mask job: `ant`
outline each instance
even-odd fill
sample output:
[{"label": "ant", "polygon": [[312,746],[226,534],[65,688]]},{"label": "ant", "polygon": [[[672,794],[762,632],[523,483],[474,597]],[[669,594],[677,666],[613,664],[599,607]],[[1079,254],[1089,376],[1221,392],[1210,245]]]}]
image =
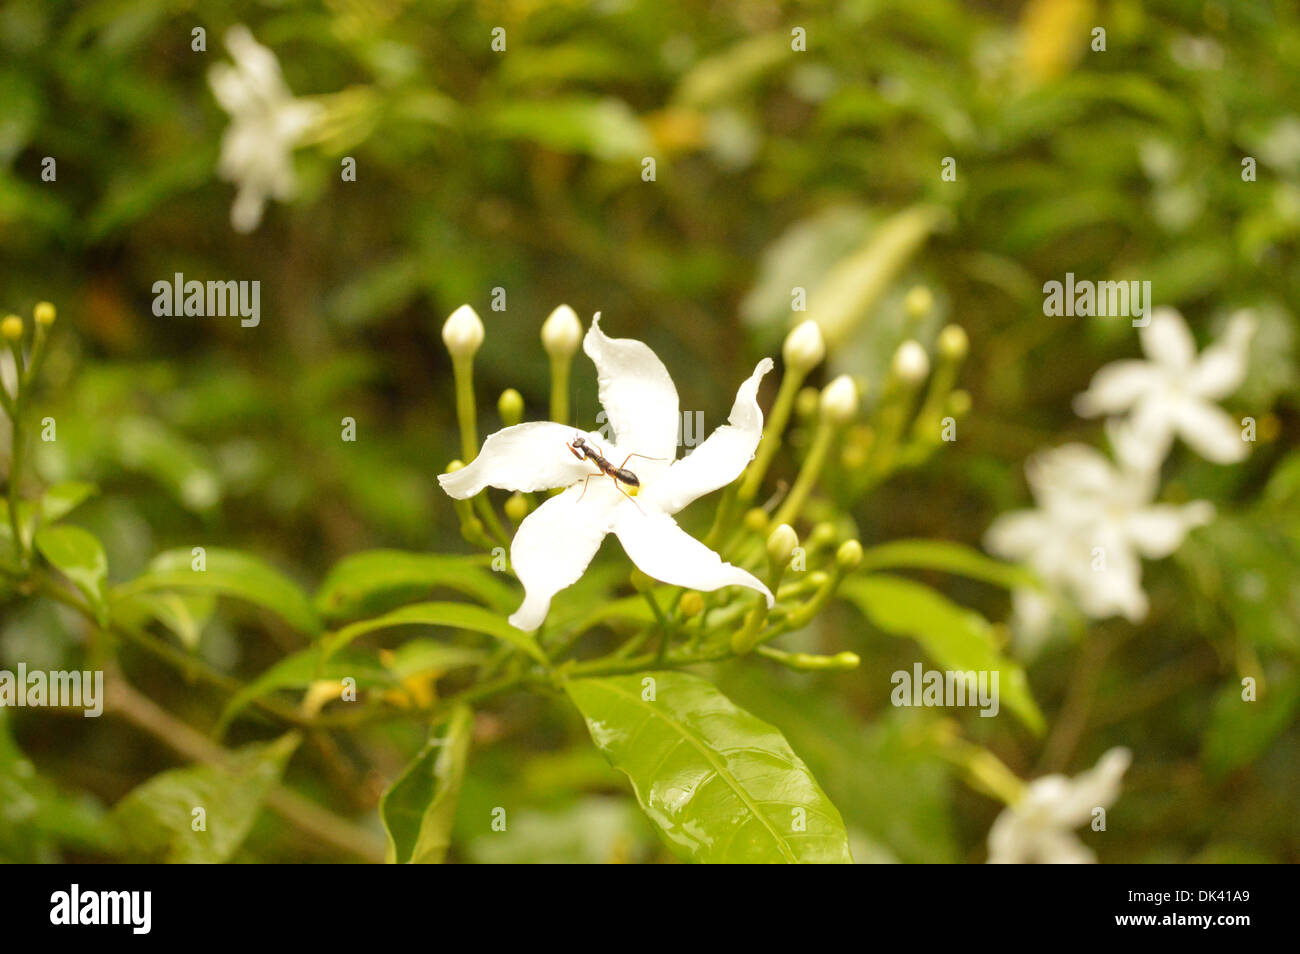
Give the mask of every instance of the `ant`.
[{"label": "ant", "polygon": [[633,457],[639,457],[650,460],[662,460],[634,453],[628,455],[620,466],[616,467],[579,434],[566,446],[579,460],[589,460],[598,468],[598,472],[588,476],[584,482],[584,488],[579,501],[585,496],[588,484],[592,477],[604,475],[610,477],[619,491],[626,497],[644,514],[633,498],[639,493],[641,485],[639,478],[632,472],[626,469],[627,462]]}]

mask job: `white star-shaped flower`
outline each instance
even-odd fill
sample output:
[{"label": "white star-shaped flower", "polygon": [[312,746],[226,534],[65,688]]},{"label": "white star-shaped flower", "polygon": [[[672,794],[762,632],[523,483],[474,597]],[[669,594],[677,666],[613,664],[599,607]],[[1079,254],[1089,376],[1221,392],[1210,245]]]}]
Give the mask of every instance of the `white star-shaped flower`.
[{"label": "white star-shaped flower", "polygon": [[295,98],[286,84],[274,52],[258,43],[247,28],[238,24],[228,31],[225,41],[234,63],[216,63],[209,72],[209,84],[218,102],[232,119],[223,136],[217,170],[219,176],[238,185],[231,213],[232,227],[240,233],[252,232],[260,222],[267,198],[286,201],[294,196],[297,185],[292,159],[294,149],[323,112],[320,104]]},{"label": "white star-shaped flower", "polygon": [[1213,519],[1213,506],[1203,501],[1180,505],[1152,503],[1158,479],[1153,470],[1116,466],[1098,450],[1084,444],[1071,444],[1036,454],[1026,462],[1026,474],[1037,508],[1005,514],[997,518],[986,533],[985,546],[996,555],[1025,562],[1045,581],[1069,594],[1088,616],[1099,619],[1121,614],[1135,623],[1145,617],[1149,604],[1141,585],[1141,557],[1156,559],[1172,554],[1190,530]]},{"label": "white star-shaped flower", "polygon": [[1113,748],[1105,753],[1094,768],[1072,779],[1058,773],[1032,781],[1021,799],[1004,810],[995,821],[988,836],[989,863],[1094,863],[1096,855],[1073,834],[1073,830],[1089,822],[1095,810],[1109,808],[1119,796],[1121,779],[1131,761],[1131,754],[1126,748]]},{"label": "white star-shaped flower", "polygon": [[1223,464],[1241,461],[1249,449],[1232,417],[1215,403],[1236,391],[1246,376],[1249,342],[1254,330],[1254,319],[1245,311],[1233,316],[1224,335],[1198,357],[1195,342],[1182,316],[1172,308],[1159,308],[1152,315],[1149,324],[1141,329],[1141,343],[1148,360],[1122,360],[1104,366],[1095,374],[1088,389],[1075,399],[1075,410],[1084,417],[1128,413],[1127,424],[1135,438],[1124,444],[1134,466],[1158,467],[1168,453],[1175,434],[1206,459]]},{"label": "white star-shaped flower", "polygon": [[[611,445],[599,433],[585,433],[555,422],[523,423],[489,435],[477,457],[466,468],[438,476],[443,489],[454,498],[470,498],[488,486],[511,491],[531,492],[564,487],[564,492],[545,501],[520,524],[511,546],[512,567],[525,588],[525,600],[509,621],[523,631],[535,630],[544,620],[554,595],[580,578],[608,533],[615,533],[632,562],[648,576],[669,583],[707,592],[735,584],[763,593],[771,607],[774,597],[760,579],[731,564],[680,528],[671,516],[695,499],[735,481],[753,457],[762,433],[763,415],[755,399],[761,379],[774,365],[765,358],[739,389],[728,421],[683,459],[675,461],[680,417],[677,391],[667,369],[647,345],[632,339],[610,339],[600,330],[598,313],[584,339],[584,350],[597,366],[599,398],[615,437]],[[611,479],[586,455],[591,448],[614,467],[626,471],[635,481]]]}]

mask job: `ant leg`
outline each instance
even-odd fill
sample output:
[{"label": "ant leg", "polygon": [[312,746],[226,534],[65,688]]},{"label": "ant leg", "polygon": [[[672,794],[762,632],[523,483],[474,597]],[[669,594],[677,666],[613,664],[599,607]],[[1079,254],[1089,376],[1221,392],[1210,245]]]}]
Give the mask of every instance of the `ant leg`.
[{"label": "ant leg", "polygon": [[583,490],[578,499],[575,503],[581,502],[587,491],[589,482],[593,476],[602,476],[598,473],[596,474],[590,474],[584,481]]},{"label": "ant leg", "polygon": [[645,459],[660,461],[667,459],[665,458],[651,457],[631,452],[620,466],[620,469],[624,468],[629,460],[633,457],[639,457]]},{"label": "ant leg", "polygon": [[632,506],[637,508],[641,512],[641,516],[645,516],[646,512],[641,509],[641,504],[636,502],[636,500],[632,500],[632,494],[629,494],[628,491],[619,486],[619,482],[614,481],[614,486],[619,487],[619,492],[632,501]]}]

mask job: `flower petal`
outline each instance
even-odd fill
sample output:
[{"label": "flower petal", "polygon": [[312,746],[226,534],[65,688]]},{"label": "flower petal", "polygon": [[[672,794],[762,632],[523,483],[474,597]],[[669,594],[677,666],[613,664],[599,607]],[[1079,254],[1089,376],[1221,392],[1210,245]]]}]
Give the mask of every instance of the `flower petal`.
[{"label": "flower petal", "polygon": [[1216,405],[1192,399],[1180,401],[1176,409],[1176,422],[1179,434],[1185,443],[1201,456],[1215,463],[1226,464],[1239,462],[1248,455],[1248,444],[1243,438],[1240,428],[1229,414]]},{"label": "flower petal", "polygon": [[733,482],[752,460],[762,435],[763,413],[756,400],[757,391],[762,378],[774,367],[771,358],[764,358],[749,378],[740,386],[727,423],[719,427],[688,456],[675,462],[645,490],[646,497],[652,504],[668,513],[675,513],[696,499]]},{"label": "flower petal", "polygon": [[1160,559],[1168,556],[1179,547],[1190,530],[1210,522],[1214,516],[1214,506],[1205,501],[1198,501],[1186,505],[1156,504],[1131,514],[1126,518],[1125,532],[1136,549],[1144,556],[1150,559]]},{"label": "flower petal", "polygon": [[[580,432],[571,427],[552,422],[531,422],[505,428],[488,437],[477,457],[468,465],[460,470],[439,475],[439,483],[450,496],[462,499],[474,496],[488,486],[514,491],[529,492],[569,486],[595,472],[594,465],[578,459],[566,446]],[[586,434],[587,439],[599,441],[599,435]]]},{"label": "flower petal", "polygon": [[632,339],[610,339],[599,328],[600,315],[596,314],[584,340],[584,350],[597,366],[599,397],[620,449],[654,458],[670,459],[675,458],[679,425],[679,403],[676,389],[666,368],[650,348],[642,342]]},{"label": "flower petal", "polygon": [[1155,310],[1149,322],[1140,332],[1143,350],[1151,361],[1177,372],[1188,372],[1197,358],[1195,341],[1183,317],[1173,308],[1163,307]]},{"label": "flower petal", "polygon": [[1062,826],[1068,828],[1078,827],[1089,821],[1095,808],[1109,808],[1119,797],[1122,777],[1131,763],[1131,753],[1127,748],[1115,747],[1103,754],[1095,767],[1073,778],[1067,787],[1064,797],[1053,807],[1055,815]]},{"label": "flower petal", "polygon": [[1226,332],[1221,338],[1205,350],[1188,377],[1186,384],[1187,389],[1201,398],[1217,401],[1230,395],[1242,384],[1246,375],[1250,342],[1255,329],[1255,318],[1248,312],[1239,312],[1230,319]]},{"label": "flower petal", "polygon": [[983,545],[990,553],[1006,559],[1023,560],[1034,554],[1061,531],[1042,510],[1025,509],[1000,515],[995,519],[986,532]]},{"label": "flower petal", "polygon": [[511,546],[511,561],[514,571],[525,589],[525,599],[519,608],[509,619],[510,624],[524,631],[534,631],[546,617],[553,595],[580,579],[609,531],[617,505],[622,499],[610,481],[593,481],[584,497],[582,486],[576,485],[557,496],[546,501],[524,519],[517,530]]},{"label": "flower petal", "polygon": [[1076,413],[1083,417],[1093,417],[1105,414],[1116,414],[1127,410],[1141,397],[1159,386],[1163,375],[1160,369],[1149,362],[1138,360],[1121,360],[1106,365],[1095,373],[1087,390],[1075,397],[1074,406]]},{"label": "flower petal", "polygon": [[745,586],[765,595],[769,609],[775,600],[767,587],[749,572],[723,561],[719,555],[681,529],[670,515],[651,509],[640,511],[631,505],[617,509],[613,530],[629,557],[638,568],[648,575],[664,582],[703,591],[712,591],[730,585]]}]

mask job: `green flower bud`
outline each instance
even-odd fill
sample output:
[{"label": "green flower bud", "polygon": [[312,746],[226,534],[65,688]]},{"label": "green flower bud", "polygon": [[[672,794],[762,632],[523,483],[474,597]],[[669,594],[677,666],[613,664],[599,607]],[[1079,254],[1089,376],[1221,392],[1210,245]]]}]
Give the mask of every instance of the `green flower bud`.
[{"label": "green flower bud", "polygon": [[863,549],[859,541],[852,539],[841,544],[836,554],[836,565],[842,572],[851,572],[860,562],[863,555]]},{"label": "green flower bud", "polygon": [[755,533],[762,533],[766,531],[769,523],[769,517],[766,511],[759,507],[755,507],[747,511],[743,518],[743,524],[746,529]]},{"label": "green flower bud", "polygon": [[524,410],[524,402],[522,396],[517,390],[511,388],[503,391],[498,400],[498,411],[503,424],[508,427],[519,424],[522,418]]},{"label": "green flower bud", "polygon": [[517,525],[523,521],[530,511],[529,503],[526,496],[519,492],[515,492],[506,502],[504,506],[505,514],[511,522]]},{"label": "green flower bud", "polygon": [[18,315],[9,314],[0,321],[0,333],[6,340],[13,341],[18,341],[23,337],[24,327],[22,319]]},{"label": "green flower bud", "polygon": [[938,339],[938,349],[942,357],[950,361],[959,361],[965,358],[969,348],[969,339],[964,329],[957,325],[948,325],[941,330]]},{"label": "green flower bud", "polygon": [[922,285],[911,288],[905,297],[904,306],[909,316],[916,318],[922,317],[930,312],[934,304],[934,296],[928,287]]},{"label": "green flower bud", "polygon": [[700,614],[704,608],[704,600],[700,591],[690,590],[683,593],[678,605],[683,618],[690,619]]},{"label": "green flower bud", "polygon": [[41,325],[47,327],[53,324],[56,318],[56,310],[54,305],[49,302],[40,302],[35,306],[34,315],[36,322]]}]

